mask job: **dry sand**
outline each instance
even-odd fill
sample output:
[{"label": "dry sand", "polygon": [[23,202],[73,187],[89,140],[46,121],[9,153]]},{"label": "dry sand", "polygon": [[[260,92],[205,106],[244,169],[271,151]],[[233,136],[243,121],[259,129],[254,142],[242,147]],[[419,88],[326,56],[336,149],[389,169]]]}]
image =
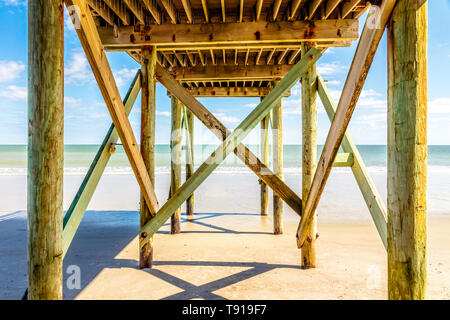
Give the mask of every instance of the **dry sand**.
[{"label": "dry sand", "polygon": [[[104,176],[64,262],[64,271],[71,264],[81,268],[81,289],[68,289],[66,285],[67,273],[64,279],[64,299],[387,299],[386,254],[366,207],[351,175],[335,174],[331,176],[319,209],[318,269],[300,270],[300,251],[296,248],[295,233],[299,219],[289,208],[285,208],[284,235],[273,236],[271,217],[262,217],[258,214],[259,202],[259,186],[254,176],[245,174],[238,176],[213,174],[196,192],[196,217],[190,221],[183,218],[181,235],[170,235],[166,224],[155,237],[154,268],[139,271],[137,246],[138,218],[137,207],[138,189],[132,176]],[[26,284],[26,212],[10,210],[23,195],[25,177],[0,177],[0,186],[7,194],[22,192],[18,197],[4,197],[7,208],[0,210],[0,254],[0,299],[20,299]],[[429,211],[428,276],[428,299],[450,299],[450,219],[433,209]],[[81,181],[81,176],[67,176],[65,180],[65,202],[67,206]],[[157,193],[162,203],[167,197],[169,175],[157,175]],[[285,180],[299,193],[299,175],[288,175]],[[375,174],[374,179],[384,197],[385,176]],[[436,206],[437,200],[431,197],[430,207]]]}]

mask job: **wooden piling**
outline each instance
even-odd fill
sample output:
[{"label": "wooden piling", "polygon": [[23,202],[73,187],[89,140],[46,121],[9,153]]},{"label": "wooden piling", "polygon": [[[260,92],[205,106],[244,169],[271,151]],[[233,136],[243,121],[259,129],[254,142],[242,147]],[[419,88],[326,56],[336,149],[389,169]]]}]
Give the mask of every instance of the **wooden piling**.
[{"label": "wooden piling", "polygon": [[[317,90],[316,71],[316,67],[314,63],[303,76],[301,81],[302,87],[302,198],[304,207],[310,190],[317,164],[317,117],[316,94]],[[315,213],[312,221],[307,230],[307,236],[306,240],[301,248],[301,264],[302,268],[312,268],[316,267],[316,243],[317,227],[316,214]],[[303,46],[302,51],[305,52],[309,49]]]},{"label": "wooden piling", "polygon": [[[260,157],[262,162],[268,167],[269,165],[269,129],[268,131],[269,125],[269,116],[265,116],[261,121],[260,136]],[[268,208],[268,192],[269,190],[267,184],[260,180],[261,198],[261,216],[267,216]],[[261,101],[264,99],[261,97]]]},{"label": "wooden piling", "polygon": [[[276,175],[281,179],[283,179],[283,145],[282,122],[282,100],[279,100],[275,106],[272,111],[272,137],[273,139],[272,144],[273,166],[273,170]],[[274,193],[273,196],[273,210],[274,234],[283,234],[283,201],[278,195]]]},{"label": "wooden piling", "polygon": [[427,131],[427,1],[409,0],[398,0],[394,9],[388,29],[388,199],[387,203],[388,213],[388,285],[389,299],[425,299],[427,274],[426,267],[426,233]]},{"label": "wooden piling", "polygon": [[64,119],[63,90],[64,83],[63,70],[64,45],[63,20],[63,2],[59,0],[47,1],[29,0],[28,5],[28,72],[28,176],[27,183],[28,193],[27,197],[28,223],[28,299],[39,300],[51,300],[62,299],[62,267],[63,249],[62,245],[63,205],[63,130]]},{"label": "wooden piling", "polygon": [[[155,79],[156,51],[155,47],[147,46],[142,48],[142,54],[141,71],[142,73],[141,80],[141,137],[140,150],[152,184],[153,186],[155,182],[154,175],[155,161],[154,163],[155,139],[155,117],[156,113],[155,96]],[[140,249],[139,262],[139,268],[151,268],[153,256],[153,237]],[[145,201],[144,195],[141,192],[140,205],[140,227],[150,220],[151,214]],[[140,233],[140,238],[146,238]]]},{"label": "wooden piling", "polygon": [[[177,190],[181,184],[181,153],[182,133],[181,129],[182,113],[182,106],[179,100],[172,94],[171,101],[171,139],[170,143],[171,149],[171,178],[170,195],[172,196]],[[180,233],[181,208],[180,207],[176,209],[171,217],[171,234],[176,234]]]},{"label": "wooden piling", "polygon": [[[190,178],[194,171],[194,116],[192,112],[186,107],[184,107],[185,111],[186,131],[187,136],[186,137],[186,181]],[[191,194],[186,201],[186,215],[193,218],[194,212],[194,196],[195,195]]]}]

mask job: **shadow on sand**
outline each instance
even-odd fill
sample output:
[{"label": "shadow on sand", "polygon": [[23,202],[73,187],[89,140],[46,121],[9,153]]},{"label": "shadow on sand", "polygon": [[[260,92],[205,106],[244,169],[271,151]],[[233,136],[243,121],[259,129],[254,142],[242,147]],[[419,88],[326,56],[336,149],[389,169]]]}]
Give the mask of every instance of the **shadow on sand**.
[{"label": "shadow on sand", "polygon": [[[131,259],[118,259],[114,258],[136,237],[138,230],[139,213],[135,211],[87,211],[68,252],[64,260],[64,286],[63,299],[73,299],[105,268],[138,268],[138,261]],[[0,218],[6,218],[0,221],[0,281],[0,299],[21,299],[27,285],[27,259],[26,212],[19,211]],[[199,286],[193,284],[158,269],[147,269],[141,270],[161,279],[183,290],[182,292],[167,297],[163,299],[190,299],[194,298],[213,299],[225,299],[212,292],[277,268],[287,268],[300,269],[297,265],[270,264],[254,262],[187,261],[154,261],[154,266],[178,265],[183,266],[208,266],[245,267],[249,269],[237,273]],[[208,223],[208,219],[224,216],[251,216],[260,217],[260,214],[236,213],[198,213],[192,218],[186,219],[183,214],[181,224],[193,224],[212,229],[210,230],[188,230],[181,233],[218,233],[241,234],[264,234],[271,235],[271,232],[238,231]],[[81,284],[81,289],[68,289],[66,285],[67,277],[71,275],[65,272],[70,265],[78,265],[82,271]],[[168,233],[166,230],[157,233]]]}]

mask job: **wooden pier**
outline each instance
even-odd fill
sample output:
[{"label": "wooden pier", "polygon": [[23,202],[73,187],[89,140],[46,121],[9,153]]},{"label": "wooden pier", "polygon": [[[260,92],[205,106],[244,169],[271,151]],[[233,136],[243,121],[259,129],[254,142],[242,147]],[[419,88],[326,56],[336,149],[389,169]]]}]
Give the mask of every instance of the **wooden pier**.
[{"label": "wooden pier", "polygon": [[[296,239],[292,236],[292,245],[300,248],[302,268],[313,268],[320,264],[320,252],[316,251],[317,231],[316,210],[332,168],[338,166],[351,168],[387,253],[389,299],[424,299],[426,292],[426,264],[427,52],[427,0],[242,0],[238,1],[198,0],[51,0],[47,1],[29,0],[29,51],[28,232],[28,299],[62,299],[62,263],[119,137],[141,190],[139,245],[139,268],[152,268],[154,235],[170,218],[172,235],[180,232],[181,205],[186,202],[188,218],[194,219],[194,192],[232,151],[258,176],[261,186],[261,215],[268,215],[268,188],[273,190],[274,235],[283,233],[283,205],[289,206],[300,216]],[[112,124],[65,217],[62,212],[64,95],[63,11],[65,4],[112,119]],[[385,29],[388,41],[388,185],[387,207],[381,198],[347,129]],[[298,195],[283,181],[283,156],[282,100],[300,80],[303,98],[298,102],[302,112],[302,196]],[[159,204],[154,191],[155,147],[156,81],[165,87],[172,101],[170,198],[163,204]],[[339,101],[334,102],[315,64],[327,48],[349,46],[354,40],[359,42]],[[260,97],[261,101],[231,133],[196,97]],[[105,51],[125,51],[142,66],[122,100]],[[222,144],[194,171],[194,117],[214,133]],[[331,124],[322,153],[317,155],[317,97],[322,101]],[[128,116],[140,90],[142,97],[140,148],[133,133]],[[260,159],[241,143],[259,124],[261,131]],[[181,164],[183,156],[186,160],[186,182],[181,183]],[[269,133],[272,129],[272,168],[269,168]],[[368,12],[361,35],[358,30],[360,16]],[[187,136],[184,155],[182,147],[183,134]]]}]

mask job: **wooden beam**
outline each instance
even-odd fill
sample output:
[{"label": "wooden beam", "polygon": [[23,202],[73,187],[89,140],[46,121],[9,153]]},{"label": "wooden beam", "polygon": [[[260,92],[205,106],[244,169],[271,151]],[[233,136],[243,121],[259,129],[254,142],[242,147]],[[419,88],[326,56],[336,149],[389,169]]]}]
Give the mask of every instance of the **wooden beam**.
[{"label": "wooden beam", "polygon": [[[303,207],[305,206],[311,187],[313,179],[317,166],[317,111],[316,94],[317,90],[316,73],[316,66],[312,65],[304,74],[301,81],[301,89],[302,97],[301,101],[302,109],[302,191]],[[309,227],[306,231],[307,235],[307,239],[301,248],[301,266],[305,269],[317,267],[316,254],[317,224],[317,215],[315,214]],[[310,48],[304,46],[301,51],[304,53]]]},{"label": "wooden beam", "polygon": [[283,43],[299,43],[307,41],[312,42],[352,41],[358,39],[358,20],[319,20],[312,23],[303,21],[253,22],[207,24],[169,24],[155,25],[150,28],[146,28],[138,26],[120,27],[115,29],[111,27],[98,27],[103,46],[109,49],[128,49],[145,45],[169,46],[173,48],[189,45],[204,45],[231,44],[236,45],[261,44],[274,42]]},{"label": "wooden beam", "polygon": [[[321,56],[323,51],[312,48],[296,65],[265,98],[244,120],[229,136],[225,128],[225,134],[221,138],[225,140],[198,169],[194,173],[189,180],[185,182],[161,208],[158,212],[139,232],[145,232],[148,236],[152,236],[165,222],[168,219],[175,209],[179,207],[194,191],[220,164],[226,157],[237,148],[245,151],[246,148],[239,147],[241,142],[256,125],[264,118],[283,96],[299,79],[303,72]],[[179,97],[182,102],[202,121],[207,123],[208,128],[220,129],[221,125],[213,115],[208,112],[201,111],[194,106],[196,99],[191,96],[181,86],[180,91],[171,90],[171,92]],[[156,74],[159,81],[167,87],[175,87],[176,81],[167,74],[163,68],[157,66]],[[197,101],[196,106],[203,110],[205,108]],[[265,182],[270,186],[273,182],[266,178]],[[259,172],[262,167],[262,163],[260,164],[258,176],[263,177]],[[273,188],[274,192],[281,191],[277,188]],[[172,79],[172,83],[168,82]]]},{"label": "wooden beam", "polygon": [[[308,198],[304,207],[305,211],[300,223],[297,234],[297,244],[300,249],[307,237],[306,231],[311,223],[314,216],[314,212],[317,206],[329,175],[335,158],[360,94],[377,48],[383,34],[386,24],[396,0],[384,0],[380,10],[375,10],[370,12],[358,44],[353,61],[351,66],[340,98],[335,117],[333,119],[319,162],[320,163],[315,174]],[[374,28],[374,21],[379,22],[379,28]]]},{"label": "wooden beam", "polygon": [[177,12],[173,2],[173,0],[160,0],[164,8],[169,16],[170,20],[172,24],[176,24],[177,22]]},{"label": "wooden beam", "polygon": [[102,47],[100,39],[96,31],[96,26],[90,11],[85,0],[65,0],[66,7],[77,6],[80,10],[75,19],[77,26],[76,30],[79,38],[105,101],[126,153],[151,213],[155,214],[158,209],[158,202],[144,162],[141,155],[129,121],[122,102],[121,98],[105,53]]},{"label": "wooden beam", "polygon": [[354,164],[354,157],[352,153],[338,153],[333,164],[333,167],[352,167]]},{"label": "wooden beam", "polygon": [[324,19],[328,19],[328,18],[331,14],[336,8],[342,0],[328,0],[325,7],[325,15],[321,18]]},{"label": "wooden beam", "polygon": [[283,0],[275,0],[272,7],[272,19],[273,21],[277,21],[277,19],[279,11],[282,1]]},{"label": "wooden beam", "polygon": [[243,18],[244,4],[244,0],[240,0],[239,13],[239,22],[243,22]]},{"label": "wooden beam", "polygon": [[[353,155],[353,164],[351,167],[352,171],[366,203],[381,239],[385,248],[387,248],[387,228],[386,207],[381,196],[378,191],[365,165],[362,157],[348,131],[346,131],[341,144],[343,151]],[[326,86],[324,81],[320,75],[318,75],[318,93],[328,117],[332,121],[335,115],[336,110],[336,106],[329,91]],[[337,156],[333,165],[339,160]]]},{"label": "wooden beam", "polygon": [[[112,123],[111,125],[84,178],[69,208],[64,216],[63,225],[63,257],[65,256],[79,226],[86,210],[103,173],[111,156],[115,150],[115,145],[119,138],[117,131]],[[129,114],[133,106],[141,87],[141,82],[140,72],[138,71],[123,101],[126,114]]]},{"label": "wooden beam", "polygon": [[288,8],[288,20],[294,20],[295,16],[296,16],[297,12],[302,1],[303,0],[293,0],[290,2],[290,6]]},{"label": "wooden beam", "polygon": [[88,3],[90,7],[96,11],[98,15],[102,18],[109,24],[112,26],[115,24],[114,17],[114,13],[109,7],[105,5],[105,3],[99,0],[88,0]]},{"label": "wooden beam", "polygon": [[[188,180],[192,175],[194,171],[194,116],[192,112],[185,107],[183,107],[184,117],[184,124],[186,135],[186,180]],[[194,196],[195,195],[191,194],[186,201],[186,215],[189,217],[193,217],[194,213]]]},{"label": "wooden beam", "polygon": [[[260,126],[260,157],[262,162],[268,167],[269,165],[269,117],[267,116],[261,120]],[[269,199],[268,195],[269,191],[268,186],[261,180],[259,180],[260,186],[260,207],[262,216],[268,216],[268,209]],[[261,101],[262,99],[265,97],[261,97]]]},{"label": "wooden beam", "polygon": [[213,65],[189,67],[182,68],[178,67],[173,67],[171,73],[177,80],[190,81],[198,80],[196,81],[217,80],[244,79],[248,80],[257,79],[275,79],[284,77],[293,67],[293,65],[257,65],[259,66],[251,65],[224,65]]},{"label": "wooden beam", "polygon": [[210,22],[209,9],[208,10],[207,0],[201,0],[203,10],[205,19],[205,22],[208,23]]},{"label": "wooden beam", "polygon": [[[187,90],[192,96],[197,97],[264,97],[270,92],[271,88],[267,87],[195,87],[197,88],[187,89]],[[289,97],[291,92],[287,92],[284,97]]]},{"label": "wooden beam", "polygon": [[155,20],[157,24],[161,24],[162,22],[162,17],[161,19],[162,14],[157,5],[156,0],[143,0],[143,3],[146,9],[148,10]]},{"label": "wooden beam", "polygon": [[64,79],[63,75],[64,65],[64,56],[63,5],[62,1],[51,1],[29,0],[28,5],[28,51],[29,78],[28,95],[28,160],[27,183],[28,245],[28,300],[61,300],[63,289],[62,280],[63,276],[62,255],[63,177],[63,153],[64,143],[63,139],[64,109],[63,95]]},{"label": "wooden beam", "polygon": [[191,5],[189,0],[181,0],[182,4],[184,9],[189,23],[194,23],[194,20]]},{"label": "wooden beam", "polygon": [[305,18],[312,20],[315,13],[318,8],[321,4],[323,0],[312,0],[309,4],[308,8],[307,17]]},{"label": "wooden beam", "polygon": [[222,22],[225,23],[226,21],[226,15],[225,0],[221,0],[221,6],[222,18]]},{"label": "wooden beam", "polygon": [[[155,88],[156,82],[154,75],[156,62],[156,47],[143,47],[141,51],[142,58],[141,67],[142,72],[141,107],[141,129],[140,150],[152,185],[155,185],[155,128],[156,106],[155,100],[156,94]],[[151,239],[140,249],[139,262],[139,269],[152,268],[153,252],[153,239]],[[140,227],[144,225],[151,219],[152,215],[145,201],[144,196],[141,191],[140,202]]]},{"label": "wooden beam", "polygon": [[125,4],[142,24],[146,24],[145,13],[142,6],[141,7],[141,2],[136,0],[123,0],[123,1]]},{"label": "wooden beam", "polygon": [[111,0],[104,0],[105,4],[109,6],[109,7],[119,18],[123,23],[126,26],[130,25],[130,20],[131,22],[130,16],[125,6],[121,1]]},{"label": "wooden beam", "polygon": [[[275,106],[272,111],[272,146],[273,166],[273,170],[276,175],[282,180],[284,179],[283,174],[283,150],[282,117],[282,100],[280,99]],[[281,198],[275,193],[273,195],[273,230],[275,235],[283,234],[283,202]]]},{"label": "wooden beam", "polygon": [[388,217],[388,298],[395,300],[416,300],[425,298],[427,281],[427,178],[427,1],[398,0],[392,14],[388,29],[388,167],[387,199]]},{"label": "wooden beam", "polygon": [[257,21],[257,23],[260,19],[261,12],[263,3],[263,0],[258,0],[256,1],[255,10],[255,21]]},{"label": "wooden beam", "polygon": [[[171,198],[176,192],[181,184],[181,160],[182,138],[181,126],[182,118],[182,106],[180,102],[174,94],[172,94],[171,99],[171,137],[170,141],[171,155],[171,173],[170,196]],[[180,233],[181,213],[181,207],[177,207],[179,208],[174,209],[171,218],[171,234],[176,234]]]},{"label": "wooden beam", "polygon": [[342,19],[345,19],[355,8],[361,1],[362,0],[350,0],[342,4]]}]

